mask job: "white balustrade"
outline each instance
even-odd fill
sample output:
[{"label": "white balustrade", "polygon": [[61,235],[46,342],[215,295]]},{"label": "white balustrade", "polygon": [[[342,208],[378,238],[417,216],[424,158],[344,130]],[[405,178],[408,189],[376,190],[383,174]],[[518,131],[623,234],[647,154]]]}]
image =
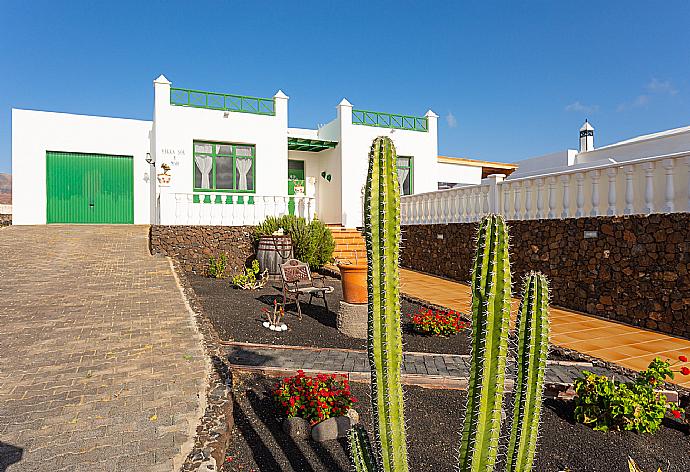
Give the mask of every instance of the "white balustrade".
[{"label": "white balustrade", "polygon": [[654,184],[653,180],[654,176],[655,162],[649,162],[644,164],[643,165],[645,176],[645,213],[649,214],[653,213],[654,209]]},{"label": "white balustrade", "polygon": [[539,177],[536,181],[537,185],[537,198],[536,205],[537,209],[536,216],[537,219],[541,219],[544,217],[543,212],[543,193],[544,179]]},{"label": "white balustrade", "polygon": [[600,206],[599,187],[600,170],[593,170],[590,174],[592,189],[591,200],[592,208],[589,215],[594,217],[600,215],[599,204]]},{"label": "white balustrade", "polygon": [[526,181],[525,184],[526,185],[525,190],[525,206],[524,219],[526,220],[531,219],[532,207],[532,187],[533,181]]},{"label": "white balustrade", "polygon": [[[607,215],[611,216],[620,215],[648,214],[658,212],[690,211],[690,152],[655,156],[617,163],[613,162],[587,167],[579,167],[549,174],[505,180],[491,176],[478,185],[472,185],[402,197],[403,212],[402,224],[434,224],[478,221],[482,215],[489,212],[500,213],[511,219],[560,218]],[[601,202],[601,193],[605,191],[605,202]],[[606,180],[602,185],[601,178],[605,174]]]},{"label": "white balustrade", "polygon": [[560,175],[560,180],[562,184],[563,192],[562,203],[562,207],[561,218],[568,218],[570,215],[570,195],[569,191],[570,179],[570,174]]},{"label": "white balustrade", "polygon": [[612,167],[607,170],[608,182],[608,204],[607,215],[616,215],[616,206],[617,202],[616,195],[616,183],[617,169],[614,167]]},{"label": "white balustrade", "polygon": [[581,172],[575,173],[577,185],[576,203],[577,207],[575,215],[576,219],[584,216],[584,183],[585,175]]},{"label": "white balustrade", "polygon": [[300,195],[290,196],[265,196],[239,195],[224,193],[162,193],[160,200],[160,223],[168,225],[224,225],[228,226],[255,225],[263,221],[266,216],[283,216],[291,212],[297,216],[303,217],[308,221],[313,221],[315,213],[315,198]]},{"label": "white balustrade", "polygon": [[665,159],[661,162],[665,172],[665,201],[664,212],[670,213],[674,211],[674,205],[673,201],[675,192],[674,189],[674,182],[673,175],[674,161],[671,159]]},{"label": "white balustrade", "polygon": [[624,214],[629,215],[633,213],[634,209],[634,187],[633,182],[634,170],[634,166],[630,165],[625,165],[623,169],[625,176],[625,205]]},{"label": "white balustrade", "polygon": [[513,212],[514,210],[513,219],[518,220],[520,219],[520,201],[521,203],[520,194],[520,190],[522,186],[522,182],[515,182],[510,185],[514,187],[514,205]]},{"label": "white balustrade", "polygon": [[549,219],[555,218],[556,198],[556,189],[555,189],[557,181],[556,177],[552,176],[548,180],[548,206],[549,210],[547,215]]}]

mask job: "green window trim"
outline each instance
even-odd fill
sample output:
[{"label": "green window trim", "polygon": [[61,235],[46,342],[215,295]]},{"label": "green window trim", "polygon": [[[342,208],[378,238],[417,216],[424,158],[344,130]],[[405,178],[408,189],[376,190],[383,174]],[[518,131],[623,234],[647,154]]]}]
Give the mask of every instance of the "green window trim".
[{"label": "green window trim", "polygon": [[354,109],[352,111],[352,123],[358,125],[397,129],[424,132],[428,132],[428,118],[409,115],[392,114],[388,113]]},{"label": "green window trim", "polygon": [[[193,143],[192,173],[193,183],[193,191],[201,193],[223,193],[256,194],[256,146],[252,144],[219,142],[195,140]],[[234,188],[237,184],[237,158],[244,159],[251,158],[251,166],[252,188],[245,190]],[[232,163],[232,188],[217,188],[217,158],[230,158]],[[197,156],[212,157],[212,165],[209,177],[210,188],[197,187],[196,173],[198,169],[196,161]],[[251,148],[251,156],[237,155],[237,148]],[[197,145],[207,145],[211,146],[211,153],[197,151]],[[220,148],[221,146],[230,148],[230,152],[222,152]]]},{"label": "green window trim", "polygon": [[[396,166],[398,170],[403,169],[409,169],[409,175],[408,177],[409,181],[409,193],[404,193],[404,189],[401,187],[401,195],[410,195],[414,194],[414,156],[397,156]],[[404,165],[400,164],[400,159],[408,159],[408,165]]]}]

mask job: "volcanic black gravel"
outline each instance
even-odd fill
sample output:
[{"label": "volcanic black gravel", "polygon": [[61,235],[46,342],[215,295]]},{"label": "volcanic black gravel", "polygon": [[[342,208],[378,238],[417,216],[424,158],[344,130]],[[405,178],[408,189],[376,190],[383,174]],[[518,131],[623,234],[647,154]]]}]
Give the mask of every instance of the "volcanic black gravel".
[{"label": "volcanic black gravel", "polygon": [[[572,402],[548,399],[543,410],[540,441],[533,471],[541,472],[555,472],[567,470],[573,472],[629,472],[626,463],[628,455],[633,457],[644,471],[656,472],[659,466],[665,472],[690,472],[690,440],[688,427],[667,419],[662,429],[654,435],[644,435],[628,432],[597,432],[586,426],[572,422]],[[342,440],[317,443],[310,440],[294,440],[283,433],[269,392],[276,380],[254,375],[242,375],[234,385],[235,395],[233,436],[223,471],[263,471],[328,472],[349,471],[347,443]],[[465,401],[465,392],[405,387],[409,458],[411,471],[453,471],[454,467]],[[361,399],[356,408],[361,415],[361,422],[370,429],[369,387],[365,384],[353,384],[353,393]],[[503,470],[502,464],[497,464],[496,471]]]},{"label": "volcanic black gravel", "polygon": [[[294,304],[288,305],[285,321],[289,328],[287,332],[275,332],[263,328],[261,308],[265,307],[272,309],[274,299],[278,298],[282,301],[280,282],[271,281],[261,290],[242,290],[233,288],[227,279],[216,279],[189,274],[189,280],[205,314],[209,318],[224,341],[232,341],[331,348],[366,349],[366,341],[348,337],[337,331],[336,324],[336,314],[342,295],[340,280],[327,277],[326,284],[335,288],[332,294],[327,295],[330,311],[325,310],[322,300],[315,300],[310,307],[306,302],[301,302],[303,319],[299,320],[296,315],[296,308]],[[409,315],[413,314],[422,307],[418,304],[403,299],[401,304],[404,322],[403,329],[403,340],[406,352],[429,352],[445,354],[469,354],[469,328],[450,337],[425,336],[413,332],[409,323]]]}]

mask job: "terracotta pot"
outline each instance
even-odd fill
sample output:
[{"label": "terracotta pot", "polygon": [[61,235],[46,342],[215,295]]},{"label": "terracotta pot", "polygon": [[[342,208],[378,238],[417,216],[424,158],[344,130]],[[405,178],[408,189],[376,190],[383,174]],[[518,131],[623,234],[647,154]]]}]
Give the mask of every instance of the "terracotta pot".
[{"label": "terracotta pot", "polygon": [[343,291],[343,297],[345,302],[352,304],[364,304],[368,302],[367,279],[367,264],[339,264],[338,268],[340,272]]}]

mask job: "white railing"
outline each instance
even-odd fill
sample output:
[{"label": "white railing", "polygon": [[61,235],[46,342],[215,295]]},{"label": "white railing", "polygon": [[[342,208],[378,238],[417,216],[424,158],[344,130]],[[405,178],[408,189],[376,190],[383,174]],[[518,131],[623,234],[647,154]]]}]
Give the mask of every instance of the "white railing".
[{"label": "white railing", "polygon": [[10,204],[0,204],[0,214],[3,215],[11,215],[12,213],[12,205]]},{"label": "white railing", "polygon": [[268,196],[242,195],[223,193],[161,193],[159,200],[159,222],[163,225],[216,225],[231,226],[254,225],[261,223],[268,216],[283,216],[291,212],[310,221],[314,218],[315,210],[315,198],[297,195],[293,196]]},{"label": "white railing", "polygon": [[508,219],[521,220],[582,217],[587,216],[690,212],[690,152],[685,152],[651,157],[618,163],[614,162],[596,166],[575,168],[554,173],[507,180],[501,175],[491,175],[480,184],[402,197],[401,202],[402,225],[440,224],[478,221],[486,213],[500,213]]}]

